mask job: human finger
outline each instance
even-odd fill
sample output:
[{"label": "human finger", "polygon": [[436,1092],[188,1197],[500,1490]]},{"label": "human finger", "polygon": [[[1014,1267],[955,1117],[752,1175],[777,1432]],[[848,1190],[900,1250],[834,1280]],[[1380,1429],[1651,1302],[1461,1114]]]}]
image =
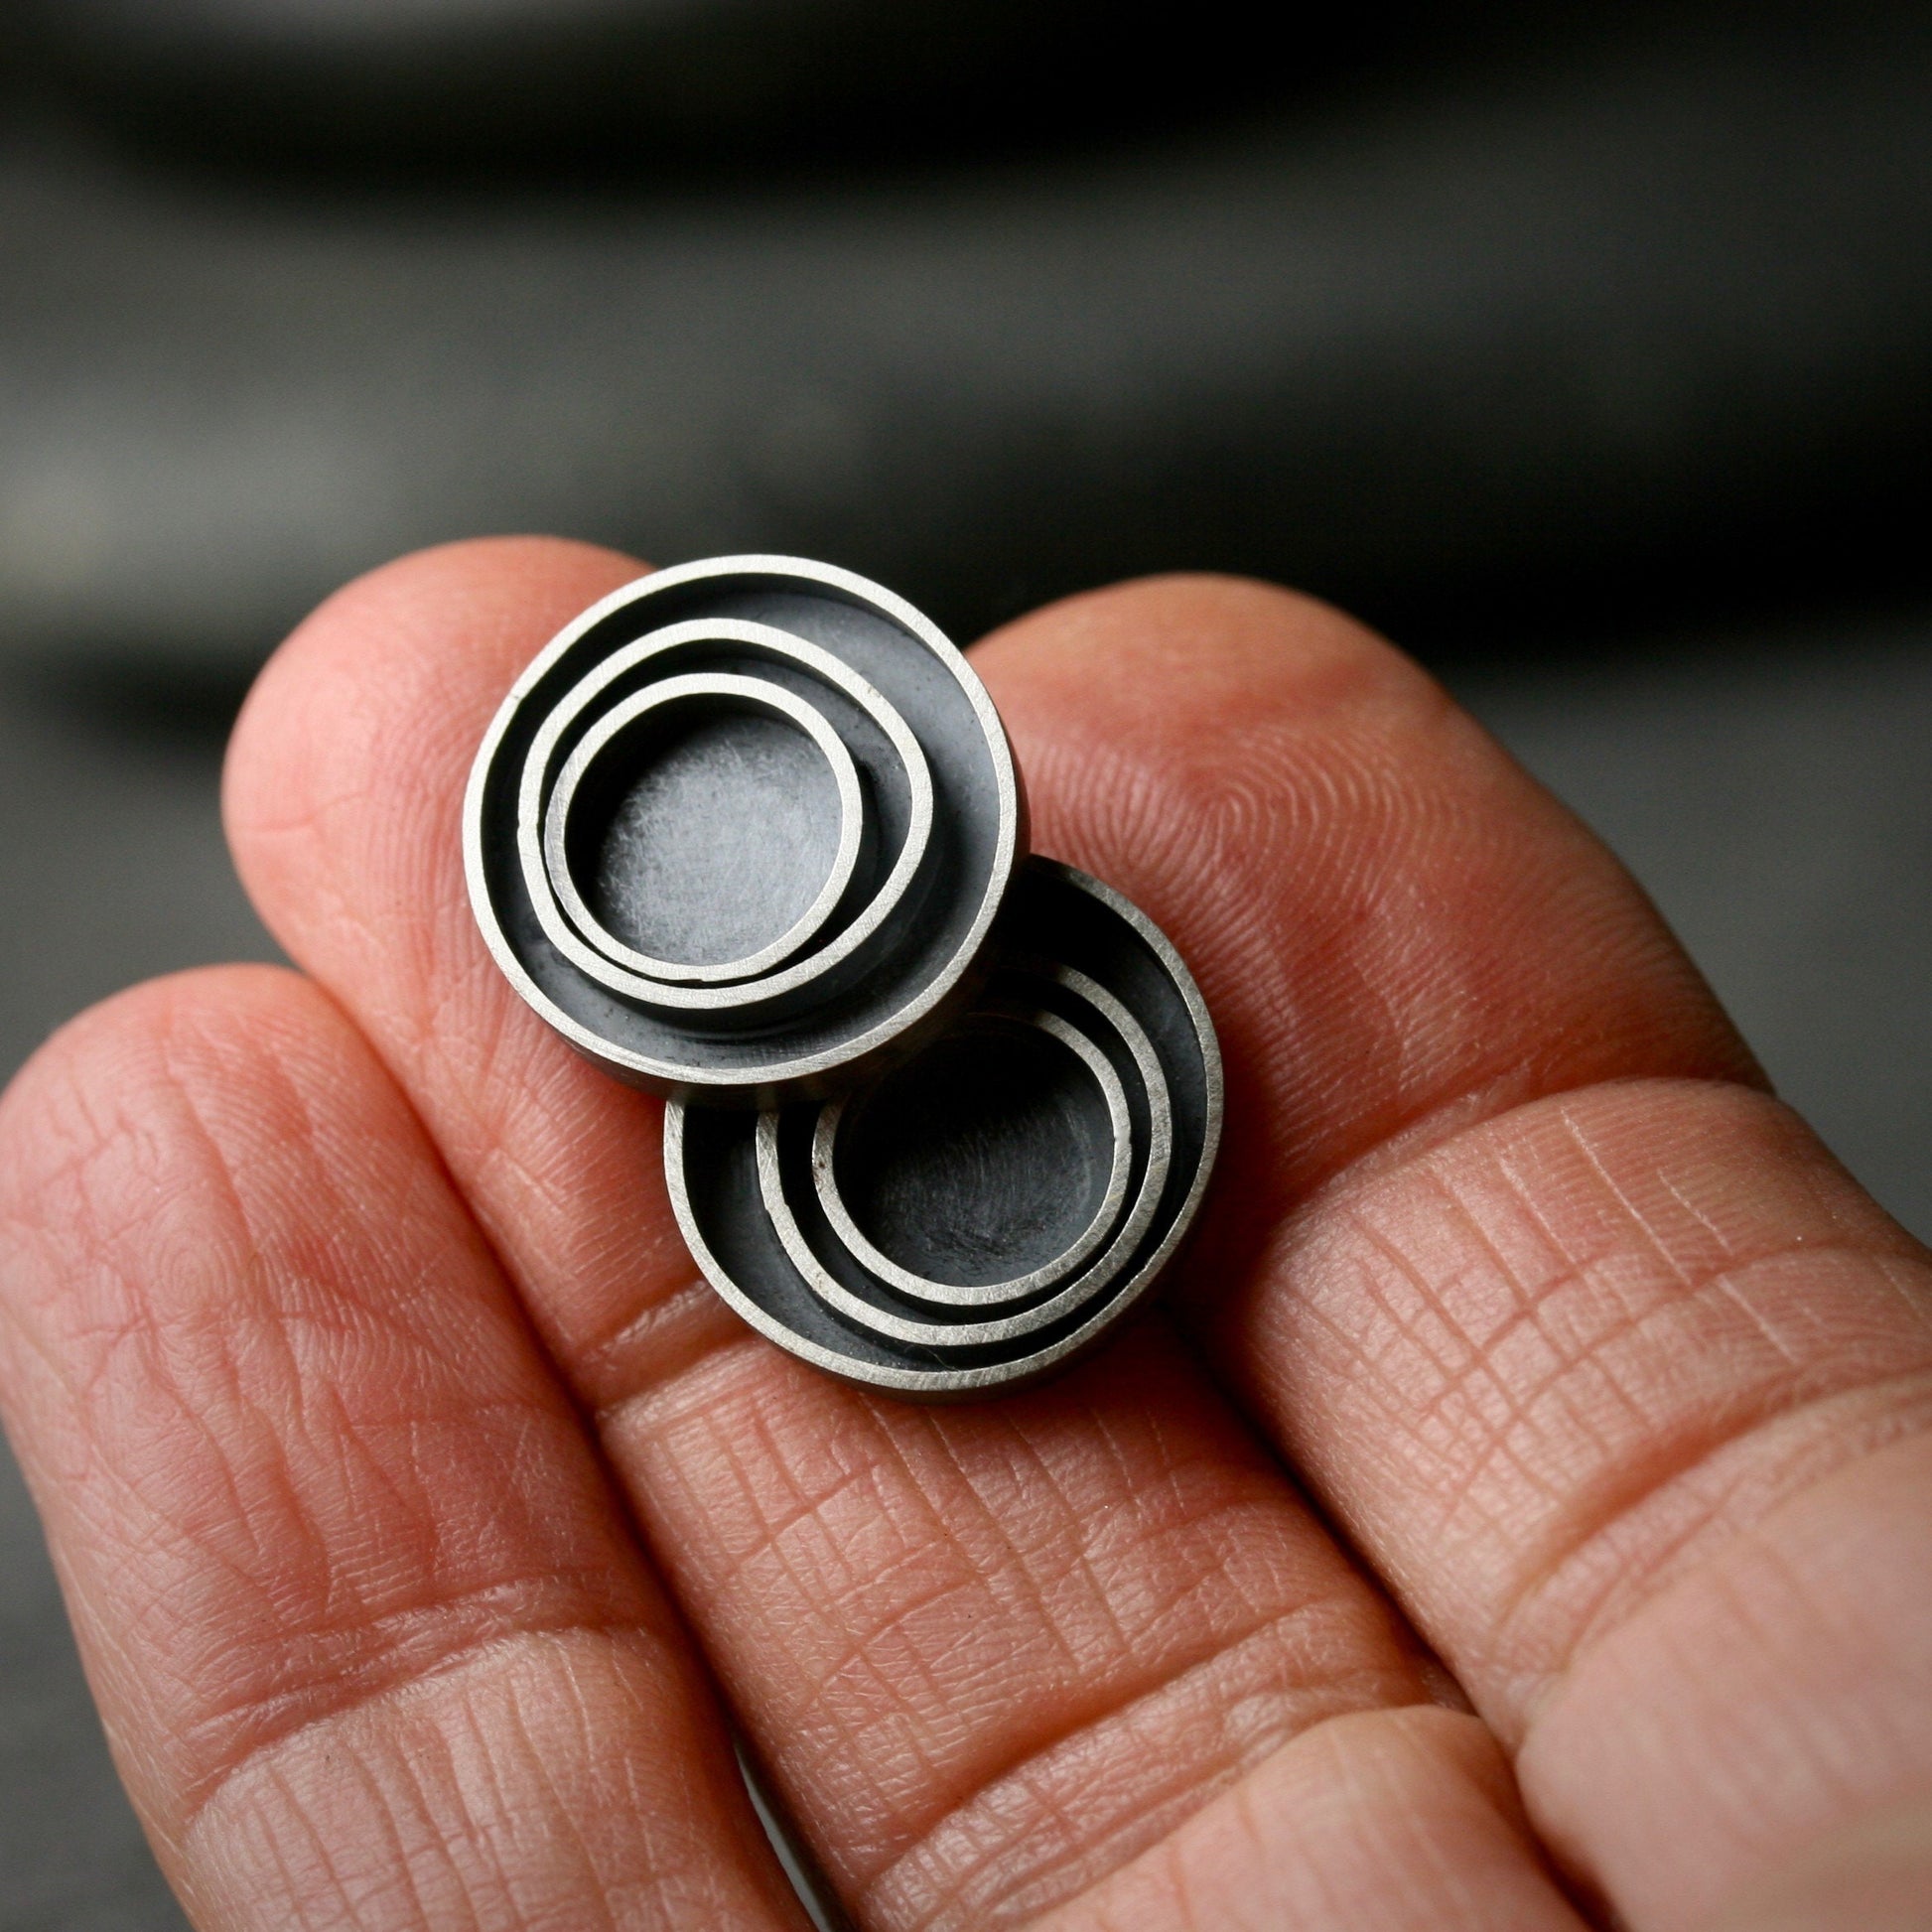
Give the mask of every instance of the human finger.
[{"label": "human finger", "polygon": [[200,1924],[238,1931],[328,1924],[406,1932],[453,1925],[799,1925],[795,1906],[751,1815],[703,1673],[642,1559],[580,1425],[412,1113],[360,1038],[318,990],[284,972],[250,968],[196,974],[142,988],[80,1019],[45,1047],[0,1102],[0,1404],[37,1499],[116,1758],[167,1872]]},{"label": "human finger", "polygon": [[1728,1907],[1708,1932],[1922,1932],[1932,1914],[1932,1800],[1919,1793],[1913,1798],[1855,1816],[1782,1861]]},{"label": "human finger", "polygon": [[1683,954],[1615,861],[1409,661],[1337,616],[1256,586],[1186,582],[1106,593],[1024,620],[979,654],[1032,781],[1039,840],[1120,883],[1164,921],[1201,973],[1230,1054],[1229,1174],[1180,1303],[1224,1378],[1308,1479],[1511,1745],[1533,1815],[1569,1864],[1633,1926],[1689,1926],[1793,1840],[1932,1778],[1932,1621],[1926,1618],[1932,1370],[1926,1258],[1774,1100]]}]

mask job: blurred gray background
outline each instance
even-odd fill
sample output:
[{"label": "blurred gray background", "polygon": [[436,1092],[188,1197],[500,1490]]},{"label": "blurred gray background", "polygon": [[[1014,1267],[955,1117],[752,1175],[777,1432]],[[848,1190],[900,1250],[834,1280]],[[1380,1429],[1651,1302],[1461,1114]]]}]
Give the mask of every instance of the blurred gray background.
[{"label": "blurred gray background", "polygon": [[[79,1007],[143,975],[211,959],[273,956],[222,855],[214,796],[224,730],[253,666],[342,578],[415,544],[491,529],[555,529],[668,560],[745,547],[817,553],[882,576],[965,638],[1048,596],[1136,571],[1222,567],[1290,580],[1357,608],[1422,656],[1634,868],[1731,1006],[1778,1084],[1908,1226],[1932,1236],[1932,14],[1925,7],[1629,6],[1368,4],[1338,24],[1217,6],[1101,8],[1095,0],[406,0],[364,10],[314,0],[53,0],[0,15],[0,1054],[4,1074]],[[0,1932],[124,1932],[180,1925],[108,1767],[29,1504],[0,1456]]]}]

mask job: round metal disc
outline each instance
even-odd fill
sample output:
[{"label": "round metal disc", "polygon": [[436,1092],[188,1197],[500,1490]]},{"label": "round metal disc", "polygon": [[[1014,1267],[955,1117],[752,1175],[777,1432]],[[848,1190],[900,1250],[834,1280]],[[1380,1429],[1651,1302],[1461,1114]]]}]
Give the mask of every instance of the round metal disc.
[{"label": "round metal disc", "polygon": [[837,1099],[800,1101],[753,1115],[672,1104],[665,1114],[665,1174],[683,1236],[711,1284],[750,1323],[790,1352],[847,1380],[925,1400],[955,1400],[1036,1381],[1094,1345],[1145,1296],[1177,1248],[1199,1205],[1219,1143],[1223,1089],[1216,1038],[1201,995],[1171,942],[1124,897],[1072,868],[1035,857],[1019,871],[992,936],[992,971],[970,1011],[900,1065]]},{"label": "round metal disc", "polygon": [[751,556],[709,560],[657,572],[614,593],[565,627],[515,683],[480,748],[465,804],[465,855],[473,905],[490,951],[524,1000],[581,1051],[621,1078],[683,1100],[757,1106],[840,1090],[909,1052],[971,995],[994,919],[1026,847],[1024,803],[1011,752],[990,698],[957,649],[910,605],[850,572],[796,559]]}]

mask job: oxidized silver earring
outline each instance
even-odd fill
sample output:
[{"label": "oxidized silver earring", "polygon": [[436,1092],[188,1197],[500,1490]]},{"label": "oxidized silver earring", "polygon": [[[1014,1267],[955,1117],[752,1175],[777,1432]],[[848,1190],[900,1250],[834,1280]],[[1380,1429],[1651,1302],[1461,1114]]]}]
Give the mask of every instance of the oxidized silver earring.
[{"label": "oxidized silver earring", "polygon": [[1219,1142],[1222,1082],[1214,1031],[1196,986],[1166,936],[1121,895],[1066,866],[1028,856],[1024,792],[992,699],[960,652],[910,605],[852,573],[796,559],[736,556],[675,567],[621,588],[564,628],[517,681],[482,743],[465,802],[465,859],[474,908],[492,955],[523,999],[575,1046],[617,1076],[666,1095],[665,1168],[674,1213],[699,1268],[740,1315],[787,1350],[842,1378],[920,1400],[959,1399],[1039,1379],[1097,1342],[1151,1288],[1194,1218]]}]

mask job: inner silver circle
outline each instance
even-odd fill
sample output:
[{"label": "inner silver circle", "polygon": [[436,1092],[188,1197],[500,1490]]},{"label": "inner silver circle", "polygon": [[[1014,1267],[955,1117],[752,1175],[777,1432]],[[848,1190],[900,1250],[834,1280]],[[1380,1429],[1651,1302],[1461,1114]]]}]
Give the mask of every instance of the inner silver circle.
[{"label": "inner silver circle", "polygon": [[840,1128],[848,1113],[848,1097],[828,1103],[821,1111],[814,1130],[811,1161],[813,1183],[822,1211],[843,1244],[874,1276],[911,1299],[951,1308],[994,1308],[1050,1289],[1079,1267],[1098,1249],[1120,1216],[1132,1173],[1132,1123],[1125,1089],[1110,1059],[1090,1038],[1055,1013],[1043,1011],[1007,1014],[975,1013],[957,1032],[994,1030],[1009,1026],[1031,1026],[1062,1043],[1084,1064],[1102,1093],[1112,1133],[1111,1161],[1106,1190],[1085,1228],[1058,1256],[1023,1275],[992,1284],[946,1284],[904,1268],[884,1253],[859,1228],[844,1199],[837,1178],[837,1142]]},{"label": "inner silver circle", "polygon": [[[733,619],[705,619],[673,622],[611,654],[559,700],[536,730],[518,776],[517,847],[530,904],[546,937],[573,965],[609,990],[650,1008],[720,1012],[775,998],[806,985],[842,962],[875,933],[904,897],[924,862],[932,834],[935,800],[929,765],[916,739],[895,706],[872,684],[825,648],[764,623]],[[892,746],[907,782],[908,816],[903,844],[889,873],[855,918],[815,949],[761,977],[719,984],[680,984],[629,970],[591,946],[567,917],[551,886],[542,829],[551,766],[564,736],[613,684],[659,656],[711,643],[743,644],[795,665],[838,690],[867,714]]]},{"label": "inner silver circle", "polygon": [[1127,1046],[1138,1070],[1148,1111],[1150,1141],[1135,1207],[1090,1268],[1057,1293],[1017,1313],[980,1320],[925,1321],[887,1311],[849,1291],[824,1268],[806,1240],[787,1195],[778,1138],[780,1112],[768,1109],[759,1119],[756,1148],[761,1199],[785,1253],[815,1296],[844,1317],[889,1339],[935,1347],[970,1347],[1015,1341],[1054,1323],[1097,1299],[1133,1257],[1154,1218],[1167,1185],[1173,1153],[1172,1104],[1165,1073],[1146,1032],[1117,998],[1079,970],[1029,959],[1007,963],[1064,989],[1099,1013]]},{"label": "inner silver circle", "polygon": [[[543,847],[546,875],[561,906],[586,939],[608,958],[646,978],[690,984],[729,983],[752,978],[789,960],[818,934],[846,895],[860,856],[866,803],[855,760],[824,716],[795,694],[775,684],[732,673],[692,673],[669,678],[629,697],[597,722],[574,749],[559,775],[545,810]],[[673,707],[697,707],[720,702],[777,717],[812,742],[830,768],[839,800],[839,834],[834,856],[820,890],[803,912],[773,940],[750,953],[726,961],[703,963],[654,957],[623,942],[595,914],[584,897],[569,861],[571,817],[586,775],[615,739],[654,713]]]}]

